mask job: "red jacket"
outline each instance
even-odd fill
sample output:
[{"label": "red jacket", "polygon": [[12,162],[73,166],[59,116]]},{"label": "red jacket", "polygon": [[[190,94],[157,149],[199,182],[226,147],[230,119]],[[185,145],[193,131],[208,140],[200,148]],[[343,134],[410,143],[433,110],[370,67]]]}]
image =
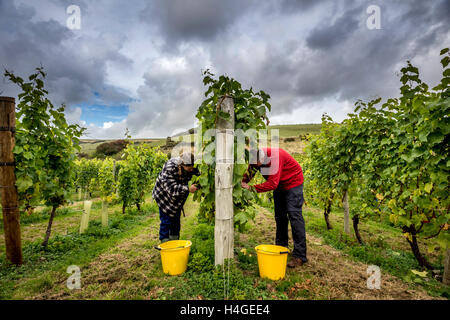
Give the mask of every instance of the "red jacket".
[{"label": "red jacket", "polygon": [[[280,188],[284,190],[288,190],[302,184],[304,180],[301,166],[298,163],[289,153],[282,149],[270,148],[262,148],[266,154],[270,159],[269,163],[270,167],[268,175],[263,175],[266,180],[266,182],[254,186],[258,193],[270,191]],[[252,177],[245,174],[243,180],[246,183],[250,181]],[[278,155],[276,154],[276,150],[278,150]],[[250,173],[250,166],[249,171]]]}]

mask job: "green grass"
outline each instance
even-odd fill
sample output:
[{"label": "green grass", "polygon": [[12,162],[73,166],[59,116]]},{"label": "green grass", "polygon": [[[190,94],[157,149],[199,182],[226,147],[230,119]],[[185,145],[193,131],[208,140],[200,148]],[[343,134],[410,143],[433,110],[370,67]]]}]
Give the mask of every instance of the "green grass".
[{"label": "green grass", "polygon": [[[364,240],[364,234],[379,234],[375,241],[365,241],[364,246],[358,243],[351,237],[346,234],[339,228],[342,224],[336,224],[332,230],[327,230],[323,216],[316,211],[306,209],[303,211],[306,222],[306,231],[323,239],[325,243],[343,252],[348,255],[353,259],[371,265],[378,265],[382,270],[411,283],[417,283],[424,287],[431,295],[436,296],[450,297],[450,289],[431,277],[423,280],[411,273],[411,270],[421,270],[420,266],[411,251],[405,250],[403,246],[397,243],[404,240],[399,231],[385,222],[379,222],[363,220],[360,224],[360,230]],[[391,237],[397,240],[394,246],[387,244],[384,239],[383,234],[387,237]],[[337,221],[341,222],[343,212],[335,209],[332,214],[341,218]],[[435,269],[440,270],[442,275],[443,269],[442,264],[435,263]]]},{"label": "green grass", "polygon": [[[37,293],[45,289],[51,288],[61,275],[65,275],[66,269],[69,265],[75,265],[82,266],[90,262],[103,252],[113,247],[122,240],[140,233],[145,228],[155,223],[157,207],[154,203],[146,203],[142,208],[142,213],[134,209],[128,210],[124,216],[117,207],[110,216],[108,228],[102,228],[100,220],[91,220],[88,228],[84,234],[78,234],[78,227],[71,229],[69,233],[65,235],[57,234],[51,238],[46,249],[41,246],[42,239],[23,245],[24,264],[20,267],[12,266],[7,262],[4,254],[0,256],[0,299],[22,298],[30,293]],[[92,211],[101,210],[97,208]]]},{"label": "green grass", "polygon": [[[78,225],[70,228],[67,233],[53,235],[46,250],[40,246],[41,239],[24,244],[23,250],[25,259],[24,265],[15,268],[7,263],[4,255],[0,255],[0,299],[27,299],[41,296],[44,291],[47,297],[70,299],[287,299],[329,299],[349,296],[344,292],[334,293],[338,286],[322,280],[316,269],[309,267],[296,271],[288,270],[284,279],[276,281],[260,278],[254,247],[259,244],[271,242],[274,229],[272,206],[266,202],[264,208],[257,208],[259,220],[248,224],[244,233],[235,232],[235,259],[224,269],[214,267],[214,226],[201,221],[197,216],[198,204],[189,199],[185,206],[187,216],[182,218],[181,239],[191,239],[192,245],[187,272],[178,276],[168,276],[163,273],[159,253],[152,248],[158,242],[159,218],[155,204],[147,202],[143,207],[143,212],[139,213],[133,208],[122,216],[119,204],[110,206],[109,228],[102,228],[100,221],[100,205],[93,206],[89,228],[83,235],[78,234]],[[340,230],[342,211],[334,208],[331,218],[335,229],[327,231],[320,211],[315,208],[304,208],[304,215],[308,234],[320,238],[324,245],[310,249],[323,252],[322,261],[318,261],[317,267],[326,266],[329,259],[339,259],[338,261],[356,261],[380,266],[383,273],[389,273],[409,283],[412,288],[423,288],[435,297],[448,297],[448,289],[430,277],[422,278],[412,275],[410,269],[419,270],[417,263],[411,253],[405,248],[397,229],[382,221],[361,221],[361,233],[367,245],[362,246]],[[66,270],[69,265],[77,265],[82,269],[83,277],[92,277],[83,282],[83,290],[71,291],[64,287],[68,276]],[[328,255],[326,244],[341,252],[342,256]],[[62,221],[70,219],[69,215],[58,217]],[[442,268],[435,259],[436,268]],[[230,289],[224,293],[224,286]]]},{"label": "green grass", "polygon": [[[20,213],[20,222],[21,226],[30,224],[44,221],[48,221],[51,212],[51,208],[46,207],[41,210],[33,213],[29,215],[25,212]],[[64,207],[56,209],[55,219],[59,219],[60,217],[64,217],[73,215],[79,213],[73,208]],[[0,220],[0,229],[3,229],[3,217]]]},{"label": "green grass", "polygon": [[[214,226],[203,222],[198,222],[196,217],[191,217],[182,228],[186,230],[182,237],[191,239],[193,244],[191,250],[188,270],[180,276],[160,278],[154,285],[160,288],[153,298],[158,299],[228,299],[232,300],[237,299],[289,299],[288,295],[285,293],[286,289],[292,287],[293,283],[301,281],[299,276],[285,280],[273,281],[259,278],[256,256],[250,257],[241,253],[240,248],[236,247],[235,252],[236,260],[225,261],[224,267],[214,267]],[[154,271],[155,276],[161,273],[160,268],[156,267]],[[268,290],[268,286],[275,290]]]}]

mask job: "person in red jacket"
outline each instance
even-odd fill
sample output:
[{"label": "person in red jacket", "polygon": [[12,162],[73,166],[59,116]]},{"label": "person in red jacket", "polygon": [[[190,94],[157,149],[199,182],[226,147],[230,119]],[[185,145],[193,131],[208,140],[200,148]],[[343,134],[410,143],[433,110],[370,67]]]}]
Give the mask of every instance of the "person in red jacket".
[{"label": "person in red jacket", "polygon": [[[257,164],[249,164],[249,175],[245,175],[241,183],[242,187],[259,193],[273,191],[276,226],[276,245],[288,247],[288,224],[290,221],[294,245],[294,249],[292,253],[292,258],[287,266],[293,268],[302,265],[308,261],[306,255],[306,244],[305,223],[302,214],[302,206],[304,201],[303,194],[303,181],[304,181],[302,169],[296,160],[287,152],[280,148],[263,148],[257,151]],[[264,183],[251,186],[247,184],[252,178],[256,172],[258,169],[266,180]]]}]

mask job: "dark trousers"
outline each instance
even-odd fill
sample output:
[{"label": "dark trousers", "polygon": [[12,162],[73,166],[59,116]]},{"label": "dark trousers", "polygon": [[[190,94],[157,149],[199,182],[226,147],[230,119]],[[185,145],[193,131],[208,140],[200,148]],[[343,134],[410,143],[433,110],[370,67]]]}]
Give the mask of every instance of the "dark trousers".
[{"label": "dark trousers", "polygon": [[160,228],[159,239],[161,240],[166,239],[179,238],[180,230],[180,221],[181,211],[177,213],[174,217],[170,217],[169,215],[164,213],[161,209],[159,209],[160,221]]},{"label": "dark trousers", "polygon": [[306,252],[306,242],[305,223],[302,214],[302,206],[304,201],[303,194],[303,185],[302,185],[286,190],[276,189],[274,192],[274,202],[276,226],[276,245],[288,247],[288,225],[290,221],[292,232],[292,236],[294,244],[294,248],[292,256],[302,259],[305,263],[307,261]]}]

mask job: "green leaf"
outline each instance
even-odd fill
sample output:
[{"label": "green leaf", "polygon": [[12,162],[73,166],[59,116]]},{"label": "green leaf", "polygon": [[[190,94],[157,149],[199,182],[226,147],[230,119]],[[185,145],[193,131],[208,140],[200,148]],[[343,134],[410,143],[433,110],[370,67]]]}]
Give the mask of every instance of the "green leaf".
[{"label": "green leaf", "polygon": [[422,271],[422,272],[412,269],[414,270],[411,270],[412,273],[421,277],[426,277],[428,273],[427,271]]},{"label": "green leaf", "polygon": [[222,111],[219,111],[218,116],[219,114],[219,117],[223,119],[228,120],[230,119],[230,114]]},{"label": "green leaf", "polygon": [[428,137],[428,142],[432,145],[442,142],[445,136],[442,133],[438,132],[432,132]]},{"label": "green leaf", "polygon": [[205,176],[201,176],[199,180],[200,185],[203,187],[207,186],[208,184],[208,178]]},{"label": "green leaf", "polygon": [[31,178],[29,177],[21,177],[16,180],[16,185],[19,191],[19,192],[23,192],[32,186],[33,186],[33,182]]},{"label": "green leaf", "polygon": [[431,183],[427,183],[424,188],[424,189],[427,193],[431,193],[431,191],[433,187],[433,183],[429,182]]}]

